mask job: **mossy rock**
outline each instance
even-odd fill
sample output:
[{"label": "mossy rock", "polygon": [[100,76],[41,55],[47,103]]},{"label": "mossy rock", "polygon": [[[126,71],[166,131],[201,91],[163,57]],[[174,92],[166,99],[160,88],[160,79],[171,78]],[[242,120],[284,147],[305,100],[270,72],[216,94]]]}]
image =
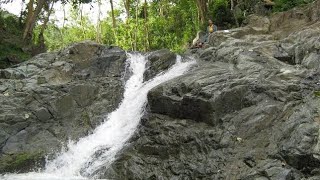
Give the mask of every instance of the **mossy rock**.
[{"label": "mossy rock", "polygon": [[44,154],[43,152],[39,152],[37,153],[22,153],[11,155],[5,155],[1,157],[0,164],[0,173],[20,173],[27,172],[34,169],[38,168],[43,167],[45,162]]},{"label": "mossy rock", "polygon": [[93,128],[93,125],[91,123],[90,116],[88,112],[87,111],[83,111],[81,115],[82,122],[80,124],[85,127],[92,128]]}]

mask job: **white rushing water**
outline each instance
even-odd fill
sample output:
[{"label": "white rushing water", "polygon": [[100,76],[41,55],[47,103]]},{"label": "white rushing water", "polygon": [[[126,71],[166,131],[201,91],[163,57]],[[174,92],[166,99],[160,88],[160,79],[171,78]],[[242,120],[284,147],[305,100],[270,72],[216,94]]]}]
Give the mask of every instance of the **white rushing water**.
[{"label": "white rushing water", "polygon": [[128,62],[132,74],[126,83],[125,88],[124,97],[118,108],[114,112],[110,113],[102,124],[96,128],[92,134],[82,138],[77,142],[70,142],[66,151],[59,154],[54,160],[47,162],[45,169],[40,172],[32,172],[24,174],[8,174],[1,177],[0,179],[13,180],[22,180],[31,179],[35,180],[44,179],[86,179],[86,177],[92,178],[101,167],[108,167],[115,159],[117,154],[134,133],[137,128],[141,118],[144,114],[145,106],[147,102],[147,93],[154,87],[162,83],[179,76],[187,71],[195,61],[181,62],[181,57],[178,56],[176,64],[167,71],[159,74],[153,79],[143,83],[143,76],[146,64],[146,59],[143,55],[137,54],[129,54]]}]

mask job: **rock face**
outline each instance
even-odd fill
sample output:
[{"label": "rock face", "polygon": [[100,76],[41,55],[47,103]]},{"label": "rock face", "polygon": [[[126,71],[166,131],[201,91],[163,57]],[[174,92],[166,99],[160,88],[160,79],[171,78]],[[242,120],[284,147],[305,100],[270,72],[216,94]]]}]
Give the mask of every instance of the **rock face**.
[{"label": "rock face", "polygon": [[[210,48],[196,50],[194,55],[199,59],[197,67],[187,74],[160,85],[150,91],[148,95],[148,113],[142,120],[140,128],[127,147],[119,155],[118,160],[114,162],[110,168],[105,171],[103,177],[114,179],[206,179],[281,180],[320,179],[319,167],[320,163],[320,138],[320,95],[319,46],[320,38],[319,9],[320,1],[316,1],[308,7],[274,15],[269,18],[253,16],[249,18],[247,26],[229,31],[218,31],[209,38]],[[308,18],[304,18],[293,21],[290,15],[300,12]],[[276,28],[273,23],[281,17],[288,17],[281,20],[284,26]],[[290,21],[300,27],[287,30]]]},{"label": "rock face", "polygon": [[53,154],[52,150],[60,150],[61,145],[69,139],[76,139],[89,133],[98,124],[103,120],[105,114],[114,110],[122,99],[123,87],[123,82],[122,78],[125,66],[126,55],[124,51],[115,47],[107,47],[90,42],[82,42],[71,46],[59,52],[51,53],[41,54],[15,67],[7,69],[0,70],[0,158],[0,173],[14,171],[26,171],[33,166],[33,164],[41,162],[45,154]]},{"label": "rock face", "polygon": [[159,73],[168,69],[176,62],[176,54],[175,54],[167,49],[164,49],[156,51],[147,54],[147,58],[148,60],[146,65],[147,67],[147,69],[144,74],[144,80],[146,81],[151,79],[156,75]]},{"label": "rock face", "polygon": [[[308,6],[287,12],[275,14],[270,17],[251,16],[247,21],[247,26],[227,31],[217,31],[209,37],[209,48],[192,50],[199,63],[187,74],[157,86],[149,92],[147,112],[134,136],[119,154],[117,160],[109,167],[101,168],[101,178],[114,179],[218,179],[261,180],[313,180],[320,179],[320,55],[320,30],[319,13],[320,1],[316,1]],[[27,170],[46,153],[51,149],[55,149],[69,138],[77,139],[91,131],[103,118],[104,114],[113,110],[122,98],[122,78],[125,67],[124,63],[125,53],[119,49],[86,42],[73,45],[57,53],[42,54],[16,67],[0,71],[0,145],[1,149],[0,172],[19,171]],[[177,56],[167,50],[159,50],[148,55],[148,69],[144,75],[146,81],[151,79],[158,73],[169,68],[174,62]]]}]

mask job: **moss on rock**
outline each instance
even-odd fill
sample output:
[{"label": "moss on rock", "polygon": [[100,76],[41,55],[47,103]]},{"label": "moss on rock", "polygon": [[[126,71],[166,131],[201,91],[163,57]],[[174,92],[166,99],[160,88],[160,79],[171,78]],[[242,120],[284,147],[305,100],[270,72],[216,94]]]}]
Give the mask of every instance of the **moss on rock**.
[{"label": "moss on rock", "polygon": [[41,167],[43,164],[44,166],[44,154],[43,152],[39,152],[35,153],[36,152],[30,153],[24,152],[26,153],[22,153],[11,155],[5,155],[1,157],[0,166],[0,173],[7,172],[24,172],[29,171],[33,169]]}]

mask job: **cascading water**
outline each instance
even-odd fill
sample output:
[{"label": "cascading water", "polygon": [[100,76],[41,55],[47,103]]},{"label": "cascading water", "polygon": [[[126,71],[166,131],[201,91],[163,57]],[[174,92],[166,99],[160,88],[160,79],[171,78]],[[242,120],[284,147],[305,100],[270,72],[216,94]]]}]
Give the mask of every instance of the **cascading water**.
[{"label": "cascading water", "polygon": [[135,131],[144,112],[145,106],[147,102],[147,93],[154,87],[162,83],[179,76],[187,71],[195,61],[181,62],[181,57],[178,56],[176,64],[167,71],[159,74],[153,79],[147,82],[143,83],[143,76],[145,69],[146,59],[143,55],[137,54],[129,54],[128,62],[133,75],[126,81],[124,96],[123,100],[117,110],[109,114],[103,124],[97,127],[92,134],[80,139],[77,143],[73,142],[69,143],[67,150],[56,157],[54,160],[47,162],[45,169],[40,172],[32,172],[24,174],[8,174],[0,177],[0,179],[12,180],[13,179],[17,180],[34,179],[87,179],[84,177],[94,177],[96,171],[103,167],[108,167],[115,159],[116,155],[123,147]]}]

